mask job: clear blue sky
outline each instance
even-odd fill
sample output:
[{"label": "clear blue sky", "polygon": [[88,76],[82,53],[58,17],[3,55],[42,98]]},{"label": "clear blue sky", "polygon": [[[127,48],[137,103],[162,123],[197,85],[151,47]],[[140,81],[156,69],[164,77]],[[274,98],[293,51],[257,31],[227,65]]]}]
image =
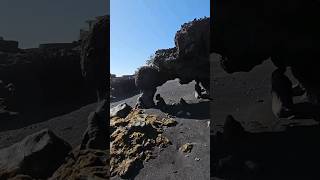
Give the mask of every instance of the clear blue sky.
[{"label": "clear blue sky", "polygon": [[84,21],[95,17],[109,13],[109,0],[0,0],[0,36],[1,36],[8,40],[16,40],[20,42],[20,48],[26,48],[37,47],[39,43],[62,42],[70,42],[78,39],[80,28],[87,26]]},{"label": "clear blue sky", "polygon": [[174,36],[177,30],[179,30],[182,24],[196,18],[200,18],[205,16],[210,17],[210,0],[111,0],[110,4],[111,30],[111,61],[110,63],[111,67],[110,72],[119,76],[129,74],[133,74],[136,69],[141,66],[144,65],[149,56],[153,54],[158,49],[174,47]]}]

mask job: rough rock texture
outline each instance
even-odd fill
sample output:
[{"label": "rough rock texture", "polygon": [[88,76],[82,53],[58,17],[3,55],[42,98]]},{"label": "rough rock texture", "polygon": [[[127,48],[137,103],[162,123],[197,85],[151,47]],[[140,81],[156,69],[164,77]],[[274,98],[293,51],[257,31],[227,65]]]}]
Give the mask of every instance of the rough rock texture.
[{"label": "rough rock texture", "polygon": [[110,77],[110,99],[112,100],[116,99],[116,100],[125,98],[130,97],[134,95],[139,93],[139,89],[136,87],[135,82],[135,76],[133,75],[126,75],[128,76],[114,77]]},{"label": "rough rock texture", "polygon": [[88,118],[88,127],[84,133],[83,138],[81,145],[74,149],[69,155],[64,164],[60,166],[58,170],[54,173],[50,179],[55,180],[61,180],[68,179],[72,180],[89,179],[110,179],[110,175],[109,142],[110,137],[109,122],[109,110],[108,112],[109,103],[106,99],[98,103],[98,105],[95,111],[90,114]]},{"label": "rough rock texture", "polygon": [[99,180],[108,179],[110,178],[109,163],[109,155],[108,151],[94,150],[95,149],[80,150],[80,151],[76,149],[71,153],[69,157],[63,165],[59,167],[59,169],[48,179],[53,180],[63,180],[67,179],[74,180],[87,179],[87,180],[91,179],[95,179]]},{"label": "rough rock texture", "polygon": [[149,115],[145,114],[140,110],[134,109],[128,116],[124,118],[116,117],[112,118],[110,124],[111,128],[110,161],[111,168],[110,171],[112,176],[118,175],[124,178],[131,178],[135,176],[143,166],[143,162],[153,158],[152,153],[153,149],[158,146],[163,148],[171,144],[171,143],[167,138],[162,135],[163,127],[168,126],[176,125],[176,122],[174,120],[162,119],[154,115]]},{"label": "rough rock texture", "polygon": [[109,45],[110,37],[110,17],[106,15],[101,17],[94,25],[92,29],[88,34],[83,40],[81,47],[81,64],[82,72],[83,76],[87,79],[87,82],[95,88],[97,92],[98,100],[101,100],[106,98],[108,88],[110,87],[108,79],[109,72],[109,63],[108,63],[110,56],[110,43]]},{"label": "rough rock texture", "polygon": [[71,148],[69,144],[55,135],[54,133],[47,129],[41,131],[26,137],[24,140],[4,149],[0,150],[0,179],[7,179],[15,176],[20,174],[24,175],[28,175],[34,178],[47,178],[63,163]]},{"label": "rough rock texture", "polygon": [[107,108],[109,103],[105,100],[101,102],[100,103],[95,111],[90,114],[88,118],[88,126],[83,136],[83,138],[80,149],[82,150],[85,149],[91,149],[106,150],[108,147],[107,143],[109,139],[109,131],[108,129],[109,125],[108,116],[108,112]]},{"label": "rough rock texture", "polygon": [[[310,101],[317,104],[319,103],[320,95],[319,93],[320,85],[318,77],[319,72],[319,68],[315,65],[319,56],[320,42],[319,27],[315,23],[320,16],[319,8],[320,2],[308,0],[308,1],[299,0],[289,1],[264,0],[260,1],[247,0],[239,2],[234,0],[229,1],[226,3],[222,0],[218,0],[213,4],[215,10],[213,16],[215,17],[211,27],[211,52],[222,54],[221,65],[229,73],[244,71],[248,71],[270,58],[274,64],[279,68],[290,67],[295,78],[305,87]],[[302,23],[297,24],[297,20]]]},{"label": "rough rock texture", "polygon": [[122,103],[110,109],[110,118],[115,117],[125,118],[130,112],[132,109],[132,107],[125,103]]},{"label": "rough rock texture", "polygon": [[169,80],[179,78],[181,84],[187,84],[194,80],[196,80],[200,82],[206,90],[209,90],[210,74],[209,51],[209,36],[210,32],[209,23],[209,18],[205,18],[201,19],[196,19],[190,22],[183,24],[175,36],[175,48],[161,49],[156,51],[148,66],[141,67],[136,74],[136,84],[138,88],[142,90],[143,93],[141,97],[138,101],[141,107],[148,108],[154,106],[153,101],[153,97],[156,91],[156,87],[160,86]]}]

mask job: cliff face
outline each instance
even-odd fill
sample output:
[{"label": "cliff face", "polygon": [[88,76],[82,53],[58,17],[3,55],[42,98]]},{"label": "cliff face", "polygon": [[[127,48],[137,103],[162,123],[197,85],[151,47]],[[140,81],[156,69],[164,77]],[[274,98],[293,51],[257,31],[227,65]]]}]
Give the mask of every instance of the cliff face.
[{"label": "cliff face", "polygon": [[65,49],[51,50],[33,49],[35,50],[24,50],[18,53],[0,53],[0,77],[5,85],[11,84],[14,88],[11,92],[10,98],[2,97],[0,98],[6,98],[6,109],[24,114],[34,115],[33,117],[39,116],[42,119],[53,112],[58,113],[62,113],[66,110],[61,110],[62,106],[56,107],[59,104],[86,104],[95,100],[94,95],[93,88],[87,85],[81,74],[80,61],[80,55],[79,51],[69,50]]},{"label": "cliff face", "polygon": [[83,39],[81,46],[81,68],[83,76],[84,76],[89,84],[97,90],[98,100],[102,100],[106,97],[109,86],[108,76],[109,72],[110,47],[109,40],[110,42],[110,17],[107,15],[99,18],[97,22],[93,26],[93,27]]},{"label": "cliff face", "polygon": [[124,98],[129,97],[138,93],[139,93],[139,89],[136,87],[135,82],[135,76],[133,75],[127,75],[129,76],[115,77],[111,77],[110,80],[110,98],[113,99],[120,99]]}]

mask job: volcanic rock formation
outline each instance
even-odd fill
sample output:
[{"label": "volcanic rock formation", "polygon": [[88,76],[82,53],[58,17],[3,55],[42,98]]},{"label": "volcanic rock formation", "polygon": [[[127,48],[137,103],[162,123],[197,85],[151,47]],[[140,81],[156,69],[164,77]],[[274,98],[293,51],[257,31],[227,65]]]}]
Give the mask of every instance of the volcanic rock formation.
[{"label": "volcanic rock formation", "polygon": [[101,17],[94,25],[86,37],[83,39],[81,47],[81,67],[83,76],[87,79],[88,83],[94,87],[97,92],[98,100],[106,99],[107,91],[109,87],[108,75],[109,67],[110,47],[109,43],[110,39],[110,19],[107,15]]},{"label": "volcanic rock formation", "polygon": [[209,51],[209,36],[210,32],[209,23],[209,18],[204,18],[200,19],[196,19],[190,22],[183,24],[175,36],[175,48],[161,49],[156,51],[154,56],[151,60],[149,65],[141,67],[137,72],[135,81],[138,88],[144,93],[139,97],[137,105],[140,107],[147,108],[154,106],[153,98],[157,87],[160,86],[169,80],[179,78],[181,84],[187,84],[194,80],[199,81],[206,90],[209,91],[210,74]]},{"label": "volcanic rock formation", "polygon": [[136,87],[135,82],[135,76],[133,75],[126,75],[128,76],[123,76],[119,77],[113,76],[110,77],[110,98],[111,100],[116,99],[120,99],[132,96],[139,93],[139,89]]},{"label": "volcanic rock formation", "polygon": [[215,17],[211,24],[211,51],[222,55],[221,64],[227,73],[240,72],[242,71],[247,72],[264,61],[270,58],[276,67],[281,68],[290,67],[293,75],[302,85],[305,89],[311,103],[319,104],[320,94],[320,85],[318,77],[319,71],[316,62],[316,58],[319,57],[320,42],[319,27],[315,22],[320,18],[320,14],[319,10],[320,2],[308,0],[306,1],[299,0],[289,1],[270,1],[264,0],[260,1],[246,0],[241,2],[234,0],[222,1],[224,0],[216,0],[213,6],[215,10],[213,16]]}]

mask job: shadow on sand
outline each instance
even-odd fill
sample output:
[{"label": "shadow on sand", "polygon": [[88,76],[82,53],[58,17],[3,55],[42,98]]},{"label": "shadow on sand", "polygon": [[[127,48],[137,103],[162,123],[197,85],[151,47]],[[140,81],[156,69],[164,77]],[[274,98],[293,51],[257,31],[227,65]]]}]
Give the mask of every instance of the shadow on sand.
[{"label": "shadow on sand", "polygon": [[198,120],[209,119],[210,117],[210,102],[208,101],[201,101],[203,102],[195,103],[190,103],[180,104],[182,103],[177,104],[167,105],[160,107],[155,107],[161,110],[162,112],[167,113],[172,116],[179,117],[177,118],[194,119],[200,119]]},{"label": "shadow on sand", "polygon": [[1,123],[0,132],[4,131],[17,129],[25,127],[30,125],[48,120],[52,118],[66,114],[76,110],[82,107],[95,102],[94,98],[88,99],[90,98],[86,99],[72,100],[68,100],[61,102],[38,104],[25,104],[21,105],[23,109],[19,110],[17,115],[10,117],[6,119],[1,119]]},{"label": "shadow on sand", "polygon": [[288,128],[282,132],[270,132],[252,133],[244,131],[241,125],[236,121],[232,120],[232,123],[225,124],[224,130],[223,134],[219,132],[214,135],[211,135],[211,176],[225,179],[236,180],[272,180],[283,179],[320,179],[319,167],[320,157],[320,125],[294,127]]}]

